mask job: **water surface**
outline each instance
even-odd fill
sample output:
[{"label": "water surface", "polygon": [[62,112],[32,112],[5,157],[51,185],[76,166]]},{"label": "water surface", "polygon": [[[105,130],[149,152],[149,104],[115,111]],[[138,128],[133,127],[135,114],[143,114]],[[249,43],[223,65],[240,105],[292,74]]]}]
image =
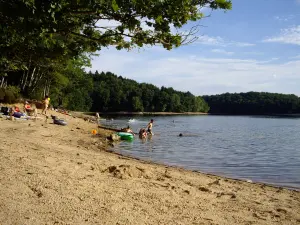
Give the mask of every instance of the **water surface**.
[{"label": "water surface", "polygon": [[[117,145],[112,150],[123,154],[170,165],[180,166],[185,168],[234,178],[245,179],[283,186],[300,188],[300,118],[294,118],[262,117],[238,116],[221,116],[202,115],[198,116],[155,116],[153,129],[154,135],[151,139],[141,140],[136,136],[133,142],[122,141]],[[124,127],[130,125],[132,129],[136,132],[142,127],[146,127],[151,117],[135,117],[132,119],[123,117],[110,121],[102,121],[103,125],[115,127]],[[182,133],[183,137],[177,136]]]}]

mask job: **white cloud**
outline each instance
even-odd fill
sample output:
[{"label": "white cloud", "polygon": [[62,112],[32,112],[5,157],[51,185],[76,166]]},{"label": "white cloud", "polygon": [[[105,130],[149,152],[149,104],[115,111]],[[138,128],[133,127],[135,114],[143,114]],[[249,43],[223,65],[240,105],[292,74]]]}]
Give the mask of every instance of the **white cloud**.
[{"label": "white cloud", "polygon": [[281,31],[280,35],[268,38],[262,41],[267,42],[275,42],[280,43],[291,44],[300,45],[300,25],[296,26],[294,26],[289,28],[283,29]]},{"label": "white cloud", "polygon": [[209,45],[222,45],[224,42],[222,38],[220,37],[210,37],[206,35],[202,35],[204,36],[200,36],[197,41],[199,43]]},{"label": "white cloud", "polygon": [[245,52],[244,50],[243,54],[252,55],[264,55],[264,53],[262,52],[255,51]]},{"label": "white cloud", "polygon": [[286,63],[274,63],[275,58],[269,60],[261,61],[252,59],[244,60],[236,58],[206,58],[202,56],[182,54],[179,55],[175,52],[168,52],[161,54],[154,54],[148,52],[138,53],[129,53],[122,51],[110,51],[105,51],[103,55],[93,61],[93,70],[104,71],[109,71],[137,81],[151,83],[158,86],[165,86],[172,87],[177,90],[188,91],[198,95],[228,92],[263,91],[287,93],[294,93],[300,95],[300,91],[297,85],[300,81],[299,70],[300,72],[300,60],[293,60]]},{"label": "white cloud", "polygon": [[256,45],[252,43],[238,42],[225,40],[222,38],[218,36],[216,37],[212,37],[205,35],[198,37],[197,43],[206,45],[219,46],[225,47],[230,46],[243,47],[247,47],[254,46]]},{"label": "white cloud", "polygon": [[232,42],[232,45],[236,45],[238,47],[246,47],[255,46],[255,44],[251,43],[236,42]]},{"label": "white cloud", "polygon": [[296,17],[294,16],[296,15],[294,15],[290,14],[292,15],[279,16],[275,16],[274,19],[281,22],[287,22]]},{"label": "white cloud", "polygon": [[233,52],[229,52],[223,49],[212,49],[211,51],[214,53],[218,53],[228,55],[232,55],[235,53]]}]

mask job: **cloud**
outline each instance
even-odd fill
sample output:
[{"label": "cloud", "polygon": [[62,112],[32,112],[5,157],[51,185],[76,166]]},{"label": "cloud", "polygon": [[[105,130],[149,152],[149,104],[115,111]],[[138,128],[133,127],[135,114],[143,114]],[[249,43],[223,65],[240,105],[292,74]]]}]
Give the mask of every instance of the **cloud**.
[{"label": "cloud", "polygon": [[279,35],[277,36],[271,37],[264,40],[262,41],[265,42],[273,42],[280,43],[291,44],[300,45],[300,25],[296,26],[294,26],[289,28],[283,29],[281,31]]},{"label": "cloud", "polygon": [[300,72],[300,60],[292,60],[286,63],[278,63],[278,59],[274,58],[269,60],[261,61],[253,59],[223,58],[224,57],[212,58],[208,58],[196,55],[184,54],[179,55],[175,52],[167,52],[163,54],[153,54],[153,52],[134,53],[122,51],[113,51],[109,50],[93,61],[93,70],[104,71],[110,71],[119,75],[141,82],[151,83],[158,86],[163,86],[172,87],[177,90],[184,91],[190,91],[194,94],[198,95],[231,92],[262,91],[288,93],[294,93],[300,95],[300,91],[297,85],[300,81],[299,70]]},{"label": "cloud", "polygon": [[238,42],[225,40],[222,38],[218,36],[216,37],[212,37],[205,35],[201,36],[200,36],[196,42],[196,43],[206,45],[219,46],[226,47],[231,46],[242,47],[246,47],[255,46],[255,44],[251,43],[242,42]]},{"label": "cloud", "polygon": [[246,51],[242,52],[243,54],[252,55],[264,55],[264,53],[262,52],[254,51],[244,52]]},{"label": "cloud", "polygon": [[275,16],[274,19],[281,22],[287,22],[296,17],[294,16],[296,15],[294,15],[290,14],[292,15],[279,16]]},{"label": "cloud", "polygon": [[228,55],[232,55],[235,53],[233,52],[229,52],[223,49],[212,49],[211,51],[214,53],[218,53]]}]

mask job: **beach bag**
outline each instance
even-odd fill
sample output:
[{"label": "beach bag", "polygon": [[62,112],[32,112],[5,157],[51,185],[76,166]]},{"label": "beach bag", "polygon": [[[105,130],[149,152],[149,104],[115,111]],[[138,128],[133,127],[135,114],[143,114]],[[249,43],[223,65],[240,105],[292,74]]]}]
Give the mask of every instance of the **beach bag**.
[{"label": "beach bag", "polygon": [[1,107],[1,111],[4,115],[8,115],[9,109],[8,107]]}]

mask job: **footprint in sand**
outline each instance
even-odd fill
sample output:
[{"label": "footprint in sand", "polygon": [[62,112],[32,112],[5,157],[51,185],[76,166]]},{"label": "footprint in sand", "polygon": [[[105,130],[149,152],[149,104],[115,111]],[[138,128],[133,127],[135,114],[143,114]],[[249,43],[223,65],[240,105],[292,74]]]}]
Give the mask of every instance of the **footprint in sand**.
[{"label": "footprint in sand", "polygon": [[127,165],[121,165],[117,166],[111,166],[104,170],[103,172],[107,172],[107,171],[115,177],[122,179],[127,178],[148,178],[150,177],[148,173],[147,173],[145,169],[138,167]]},{"label": "footprint in sand", "polygon": [[206,192],[211,192],[208,188],[200,186],[198,189],[201,191]]}]

